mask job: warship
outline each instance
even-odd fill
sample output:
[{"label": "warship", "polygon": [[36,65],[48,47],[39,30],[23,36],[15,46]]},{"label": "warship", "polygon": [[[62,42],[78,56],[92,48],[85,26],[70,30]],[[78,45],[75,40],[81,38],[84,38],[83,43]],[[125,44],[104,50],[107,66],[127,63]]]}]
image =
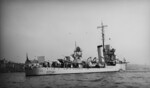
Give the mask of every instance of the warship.
[{"label": "warship", "polygon": [[27,53],[26,55],[25,68],[25,72],[26,76],[32,76],[45,75],[62,74],[80,73],[94,73],[107,72],[111,72],[122,71],[126,70],[127,63],[125,59],[124,60],[120,60],[116,57],[115,50],[114,48],[111,48],[109,44],[104,45],[106,44],[105,43],[104,28],[108,26],[103,24],[102,22],[100,27],[99,25],[97,28],[101,28],[102,32],[102,44],[97,46],[98,57],[93,57],[95,58],[90,57],[86,59],[88,60],[82,60],[82,50],[80,47],[75,45],[75,49],[73,53],[69,56],[64,56],[64,58],[58,59],[55,61],[45,61],[44,56],[40,56],[39,55],[38,60],[29,60],[28,55]]}]

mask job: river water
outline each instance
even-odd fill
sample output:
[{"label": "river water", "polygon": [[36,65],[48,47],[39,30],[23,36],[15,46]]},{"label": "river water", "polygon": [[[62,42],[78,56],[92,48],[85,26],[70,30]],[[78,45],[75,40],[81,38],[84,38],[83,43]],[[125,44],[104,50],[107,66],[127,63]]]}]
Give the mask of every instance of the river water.
[{"label": "river water", "polygon": [[82,74],[56,75],[39,76],[35,76],[27,77],[25,75],[25,73],[1,73],[0,76],[0,88],[150,88],[150,71],[124,71],[126,72],[121,72],[103,73],[98,73]]}]

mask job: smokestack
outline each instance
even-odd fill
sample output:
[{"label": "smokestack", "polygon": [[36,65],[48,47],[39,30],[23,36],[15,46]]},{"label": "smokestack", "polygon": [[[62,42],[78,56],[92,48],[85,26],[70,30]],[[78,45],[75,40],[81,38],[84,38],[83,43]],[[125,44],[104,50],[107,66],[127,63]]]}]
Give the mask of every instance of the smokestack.
[{"label": "smokestack", "polygon": [[98,58],[100,63],[102,63],[102,54],[103,56],[102,52],[102,48],[101,50],[102,45],[98,45],[100,46],[97,46],[98,54]]}]

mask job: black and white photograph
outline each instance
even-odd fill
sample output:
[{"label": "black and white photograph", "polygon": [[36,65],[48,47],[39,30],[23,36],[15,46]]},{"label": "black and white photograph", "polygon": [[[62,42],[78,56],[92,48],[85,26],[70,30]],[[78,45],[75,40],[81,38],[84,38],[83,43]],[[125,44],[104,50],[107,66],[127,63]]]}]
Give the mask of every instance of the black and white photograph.
[{"label": "black and white photograph", "polygon": [[0,88],[150,88],[150,0],[1,0],[0,3]]}]

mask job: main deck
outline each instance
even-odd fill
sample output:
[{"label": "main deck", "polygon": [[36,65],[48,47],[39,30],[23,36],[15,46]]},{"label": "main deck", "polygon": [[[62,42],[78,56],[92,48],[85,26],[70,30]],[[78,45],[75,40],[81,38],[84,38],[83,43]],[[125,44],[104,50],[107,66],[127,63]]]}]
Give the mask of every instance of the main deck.
[{"label": "main deck", "polygon": [[46,67],[48,68],[42,67],[38,68],[26,69],[25,73],[26,73],[27,76],[33,75],[31,76],[41,75],[45,75],[60,74],[64,74],[79,73],[88,73],[103,72],[114,72],[122,70],[125,70],[126,68],[126,64],[116,64],[116,66],[107,66],[104,68],[60,68]]}]

